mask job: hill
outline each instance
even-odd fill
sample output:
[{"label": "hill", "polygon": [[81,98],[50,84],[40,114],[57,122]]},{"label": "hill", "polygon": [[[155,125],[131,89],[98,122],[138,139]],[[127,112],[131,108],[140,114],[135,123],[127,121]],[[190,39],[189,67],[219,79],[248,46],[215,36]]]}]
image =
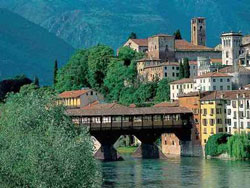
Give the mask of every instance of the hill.
[{"label": "hill", "polygon": [[64,41],[40,26],[33,23],[16,14],[9,11],[5,9],[0,9],[0,81],[4,78],[12,77],[17,75],[24,74],[32,79],[36,76],[38,76],[41,84],[47,84],[51,83],[53,76],[53,69],[55,58],[62,64],[66,63],[68,59],[74,51],[73,47],[72,47]]},{"label": "hill", "polygon": [[249,0],[185,0],[139,0],[141,1],[127,0],[120,1],[114,0],[55,0],[51,1],[45,0],[34,1],[26,0],[0,0],[0,6],[13,11],[33,22],[38,24],[60,37],[76,48],[83,47],[88,47],[98,43],[103,43],[111,46],[115,48],[119,47],[127,38],[130,32],[136,32],[139,37],[146,37],[158,33],[172,33],[179,28],[186,39],[190,40],[190,18],[198,16],[203,16],[207,18],[208,45],[212,47],[221,42],[219,37],[222,32],[231,30],[238,31],[250,32],[250,11],[249,13],[250,5]]}]

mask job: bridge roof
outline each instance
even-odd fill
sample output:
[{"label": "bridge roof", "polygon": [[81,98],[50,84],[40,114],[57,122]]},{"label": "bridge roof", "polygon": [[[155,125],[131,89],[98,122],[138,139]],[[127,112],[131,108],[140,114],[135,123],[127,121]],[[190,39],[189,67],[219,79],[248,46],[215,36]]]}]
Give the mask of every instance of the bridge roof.
[{"label": "bridge roof", "polygon": [[167,114],[181,114],[192,113],[192,111],[187,108],[183,107],[151,107],[135,108],[131,108],[127,107],[129,108],[119,108],[99,109],[87,109],[89,110],[83,109],[68,109],[66,112],[67,115],[72,116],[107,116],[126,115],[148,115]]}]

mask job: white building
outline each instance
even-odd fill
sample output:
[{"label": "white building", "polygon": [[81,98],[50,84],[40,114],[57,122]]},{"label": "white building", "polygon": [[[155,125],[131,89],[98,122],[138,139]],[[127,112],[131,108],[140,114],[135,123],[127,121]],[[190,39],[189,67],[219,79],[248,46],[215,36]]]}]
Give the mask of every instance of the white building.
[{"label": "white building", "polygon": [[225,99],[227,101],[226,104],[226,124],[228,133],[232,134],[244,132],[250,132],[250,91],[238,90],[236,91],[229,91],[223,92],[223,93],[221,97]]},{"label": "white building", "polygon": [[238,62],[236,62],[236,61],[241,53],[242,37],[243,37],[241,33],[237,32],[230,32],[228,33],[224,33],[221,35],[222,47],[222,64],[225,65],[233,65]]},{"label": "white building", "polygon": [[195,83],[193,78],[183,78],[185,79],[178,80],[170,83],[170,99],[172,100],[176,100],[178,99],[178,95],[181,94],[185,94],[190,93],[194,91],[195,91],[194,85]]},{"label": "white building", "polygon": [[195,82],[195,90],[198,91],[198,90],[203,91],[209,91],[226,90],[232,90],[232,81],[231,83],[232,76],[229,75],[225,73],[211,72],[194,78]]}]

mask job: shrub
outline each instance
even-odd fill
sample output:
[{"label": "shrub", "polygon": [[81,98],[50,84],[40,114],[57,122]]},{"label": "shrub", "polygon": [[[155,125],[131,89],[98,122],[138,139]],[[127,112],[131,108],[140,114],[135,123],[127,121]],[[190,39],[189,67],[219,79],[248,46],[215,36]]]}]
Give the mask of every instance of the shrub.
[{"label": "shrub", "polygon": [[1,107],[0,128],[0,184],[4,187],[99,187],[99,180],[98,167],[92,155],[93,147],[90,137],[86,129],[76,127],[72,122],[70,118],[65,115],[63,107],[54,105],[53,97],[49,89],[37,89],[33,86],[22,88],[20,93],[16,94],[11,94],[7,99],[5,104]]},{"label": "shrub", "polygon": [[243,133],[241,134],[236,134],[229,139],[228,142],[228,148],[229,154],[230,156],[235,158],[236,159],[245,159],[250,158],[250,134]]},{"label": "shrub", "polygon": [[225,152],[227,152],[227,150],[225,145],[227,142],[227,138],[231,135],[225,134],[224,134],[220,133],[222,134],[217,134],[210,136],[206,145],[205,146],[205,152],[206,156],[208,155],[212,156],[216,156],[221,154]]}]

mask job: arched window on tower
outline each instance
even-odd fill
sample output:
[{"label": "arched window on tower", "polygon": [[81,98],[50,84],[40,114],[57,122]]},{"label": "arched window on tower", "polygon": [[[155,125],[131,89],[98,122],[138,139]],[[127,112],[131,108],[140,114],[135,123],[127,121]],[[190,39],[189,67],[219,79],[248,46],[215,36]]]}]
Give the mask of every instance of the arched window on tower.
[{"label": "arched window on tower", "polygon": [[227,50],[226,52],[226,58],[230,57],[229,56],[229,52]]},{"label": "arched window on tower", "polygon": [[202,26],[200,26],[200,32],[202,30]]},{"label": "arched window on tower", "polygon": [[194,33],[196,31],[196,27],[194,25]]},{"label": "arched window on tower", "polygon": [[165,48],[165,52],[168,52],[168,45],[166,45]]}]

